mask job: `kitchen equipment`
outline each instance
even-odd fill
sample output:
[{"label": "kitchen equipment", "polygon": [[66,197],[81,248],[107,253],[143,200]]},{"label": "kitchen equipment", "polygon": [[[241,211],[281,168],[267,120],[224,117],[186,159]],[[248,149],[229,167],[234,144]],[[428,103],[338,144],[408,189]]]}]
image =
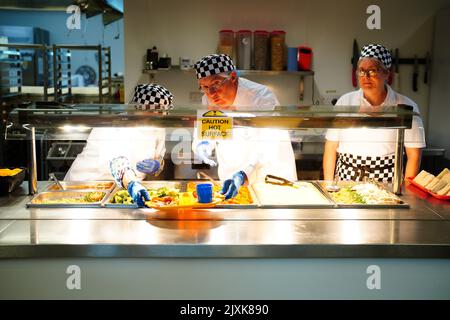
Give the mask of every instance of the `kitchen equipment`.
[{"label": "kitchen equipment", "polygon": [[339,179],[339,175],[337,170],[336,170],[333,182],[331,185],[326,184],[326,190],[329,192],[337,192],[341,189],[340,188],[337,183]]},{"label": "kitchen equipment", "polygon": [[409,208],[408,204],[387,189],[387,186],[374,181],[368,180],[363,182],[347,181],[337,181],[338,185],[340,188],[339,192],[329,192],[327,189],[327,182],[325,181],[318,182],[317,184],[329,198],[331,198],[339,208]]},{"label": "kitchen equipment", "polygon": [[[119,192],[128,191],[116,186],[115,187],[109,194],[109,195],[105,201],[103,201],[104,206],[108,208],[137,208],[137,205],[134,203],[115,203],[114,198]],[[146,190],[153,189],[158,189],[164,187],[171,189],[177,189],[181,192],[182,186],[181,182],[175,181],[161,181],[163,180],[158,181],[154,180],[155,181],[141,181],[142,185],[148,189]]]},{"label": "kitchen equipment", "polygon": [[278,71],[282,71],[284,66],[284,62],[285,40],[285,32],[280,30],[275,30],[277,31],[272,31],[270,35],[271,47],[271,70]]},{"label": "kitchen equipment", "polygon": [[191,65],[190,58],[188,57],[180,57],[180,63],[179,61],[180,69],[181,70],[189,70],[191,69]]},{"label": "kitchen equipment", "polygon": [[[91,189],[100,190],[104,190],[110,192],[115,187],[115,183],[112,181],[59,181],[59,185],[55,183],[56,184],[51,184],[47,187],[45,191],[54,191],[69,190],[73,191],[86,190],[93,190]],[[64,189],[61,189],[60,185],[62,185]]]},{"label": "kitchen equipment", "polygon": [[413,78],[413,91],[416,92],[418,91],[418,74],[419,72],[418,67],[419,69],[418,62],[418,58],[416,54],[414,57]]},{"label": "kitchen equipment", "polygon": [[300,46],[298,49],[298,69],[301,70],[311,70],[312,58],[312,49],[309,47],[304,46]]},{"label": "kitchen equipment", "polygon": [[[40,193],[34,197],[28,204],[27,202],[27,207],[34,207],[57,208],[82,208],[101,207],[101,205],[108,193],[104,191],[92,190],[85,190],[81,191],[68,191],[44,192]],[[92,197],[93,200],[87,201],[85,197]],[[92,195],[96,195],[94,200]]]},{"label": "kitchen equipment", "polygon": [[50,179],[54,181],[58,186],[60,189],[61,190],[65,190],[65,188],[60,182],[54,174],[55,173],[49,173],[49,175]]},{"label": "kitchen equipment", "polygon": [[269,36],[269,32],[264,30],[255,30],[254,33],[254,68],[257,70],[268,70],[268,52]]},{"label": "kitchen equipment", "polygon": [[284,178],[272,175],[266,175],[265,179],[265,183],[266,183],[283,186],[290,186],[296,188],[300,188],[297,184],[291,181]]},{"label": "kitchen equipment", "polygon": [[152,49],[147,49],[147,64],[146,64],[149,69],[158,69],[158,65],[159,55],[157,48],[154,45]]},{"label": "kitchen equipment", "polygon": [[286,185],[275,183],[276,184],[260,182],[253,183],[252,187],[258,199],[261,208],[303,208],[307,207],[316,208],[330,208],[334,206],[333,201],[323,192],[319,186],[312,182],[303,181],[298,183],[303,187],[300,188],[292,187],[288,184]]},{"label": "kitchen equipment", "polygon": [[359,48],[356,39],[354,39],[353,44],[352,66],[352,83],[353,87],[357,87],[358,85],[357,77],[356,73],[357,65],[359,58]]},{"label": "kitchen equipment", "polygon": [[207,179],[213,183],[215,185],[220,187],[221,189],[222,185],[218,182],[216,181],[210,176],[204,172],[202,171],[198,171],[197,174],[197,178],[200,179],[202,177]]},{"label": "kitchen equipment", "polygon": [[430,53],[428,52],[426,53],[425,64],[424,82],[426,84],[428,83],[429,73],[431,65],[431,60]]},{"label": "kitchen equipment", "polygon": [[235,42],[234,38],[234,34],[233,30],[225,29],[219,31],[219,42],[218,53],[221,54],[226,54],[233,58],[234,46]]},{"label": "kitchen equipment", "polygon": [[159,58],[158,63],[158,69],[165,70],[169,70],[171,67],[171,58],[169,57],[168,56],[166,52],[162,57]]},{"label": "kitchen equipment", "polygon": [[394,64],[394,90],[398,92],[399,92],[400,88],[400,84],[399,65],[399,49],[397,48],[395,49]]},{"label": "kitchen equipment", "polygon": [[237,65],[238,69],[243,70],[251,70],[251,38],[252,34],[250,30],[239,30],[237,33]]},{"label": "kitchen equipment", "polygon": [[[391,66],[391,67],[389,71],[390,71],[389,73],[387,82],[389,86],[393,86],[392,85],[394,79],[394,75],[392,65]],[[394,50],[390,50],[391,54],[393,51]]]},{"label": "kitchen equipment", "polygon": [[298,48],[296,47],[289,47],[288,50],[288,56],[287,71],[297,71],[298,69]]}]

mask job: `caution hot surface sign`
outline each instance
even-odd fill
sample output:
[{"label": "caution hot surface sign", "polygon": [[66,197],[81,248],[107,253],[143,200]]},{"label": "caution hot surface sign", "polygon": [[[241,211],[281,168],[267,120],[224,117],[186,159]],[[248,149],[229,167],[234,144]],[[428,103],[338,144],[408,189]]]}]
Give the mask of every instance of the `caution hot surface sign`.
[{"label": "caution hot surface sign", "polygon": [[232,117],[227,117],[226,114],[219,110],[210,110],[205,112],[203,111],[199,111],[198,116],[198,138],[204,140],[227,140],[232,138],[233,121]]}]

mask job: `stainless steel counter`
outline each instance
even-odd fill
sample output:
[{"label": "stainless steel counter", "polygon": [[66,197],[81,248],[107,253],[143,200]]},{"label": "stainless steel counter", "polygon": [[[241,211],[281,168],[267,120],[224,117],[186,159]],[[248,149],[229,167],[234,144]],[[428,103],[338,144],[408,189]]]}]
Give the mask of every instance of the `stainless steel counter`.
[{"label": "stainless steel counter", "polygon": [[[0,258],[63,257],[162,257],[180,258],[184,257],[209,258],[450,258],[450,203],[434,199],[411,186],[406,188],[402,198],[410,205],[410,209],[225,209],[201,210],[183,213],[158,212],[152,209],[118,209],[104,208],[68,209],[26,208],[26,203],[31,199],[26,194],[26,188],[17,190],[14,194],[0,198]],[[47,182],[39,182],[39,189],[43,190]]]}]

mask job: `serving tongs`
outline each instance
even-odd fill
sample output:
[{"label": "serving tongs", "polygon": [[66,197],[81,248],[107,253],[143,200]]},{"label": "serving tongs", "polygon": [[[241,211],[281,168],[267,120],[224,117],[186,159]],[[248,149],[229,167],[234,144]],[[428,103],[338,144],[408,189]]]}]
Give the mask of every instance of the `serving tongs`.
[{"label": "serving tongs", "polygon": [[337,185],[337,183],[339,179],[338,172],[336,171],[333,182],[331,185],[326,185],[325,188],[328,192],[338,192],[340,190],[340,186]]},{"label": "serving tongs", "polygon": [[200,179],[202,177],[212,182],[214,184],[212,185],[220,186],[218,187],[222,188],[222,185],[220,183],[216,181],[210,176],[209,175],[202,171],[198,171],[197,174],[197,178]]},{"label": "serving tongs", "polygon": [[55,173],[49,173],[49,176],[50,180],[54,181],[58,186],[61,190],[65,190],[65,188],[64,187],[56,177],[54,174]]},{"label": "serving tongs", "polygon": [[293,187],[299,189],[301,186],[294,182],[284,178],[272,175],[266,175],[265,179],[265,183],[283,186],[288,186]]}]

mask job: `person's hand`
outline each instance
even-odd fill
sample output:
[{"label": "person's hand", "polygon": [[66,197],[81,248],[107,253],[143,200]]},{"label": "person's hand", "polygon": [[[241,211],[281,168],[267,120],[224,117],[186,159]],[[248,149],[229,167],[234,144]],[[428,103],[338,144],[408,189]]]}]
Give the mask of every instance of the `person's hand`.
[{"label": "person's hand", "polygon": [[161,163],[157,160],[153,159],[145,159],[141,161],[140,161],[136,164],[136,168],[139,172],[150,175],[154,175],[159,172],[162,167]]},{"label": "person's hand", "polygon": [[223,187],[221,191],[221,194],[225,195],[225,200],[227,200],[231,198],[236,196],[238,193],[239,189],[244,183],[246,175],[243,171],[239,171],[233,175],[231,179],[228,179],[224,181]]},{"label": "person's hand", "polygon": [[146,188],[138,181],[134,180],[134,181],[129,182],[127,190],[130,195],[135,203],[140,207],[144,207],[144,202],[150,200],[150,196]]},{"label": "person's hand", "polygon": [[196,152],[195,152],[200,160],[201,160],[206,164],[210,165],[212,167],[216,166],[218,164],[213,160],[209,158],[212,154],[212,148],[208,141],[203,141],[198,144],[196,148]]}]

